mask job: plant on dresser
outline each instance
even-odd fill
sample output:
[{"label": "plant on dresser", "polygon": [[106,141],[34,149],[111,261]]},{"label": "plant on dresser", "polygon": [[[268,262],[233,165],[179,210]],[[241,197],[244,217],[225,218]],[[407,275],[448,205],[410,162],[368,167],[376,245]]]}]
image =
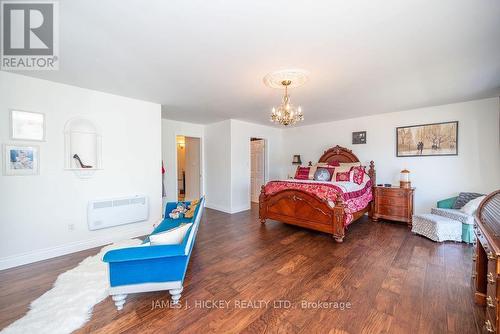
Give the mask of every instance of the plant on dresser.
[{"label": "plant on dresser", "polygon": [[413,200],[415,188],[386,187],[380,186],[374,186],[374,199],[372,220],[376,221],[381,218],[389,220],[399,221],[407,223],[410,228],[412,226],[413,206]]}]

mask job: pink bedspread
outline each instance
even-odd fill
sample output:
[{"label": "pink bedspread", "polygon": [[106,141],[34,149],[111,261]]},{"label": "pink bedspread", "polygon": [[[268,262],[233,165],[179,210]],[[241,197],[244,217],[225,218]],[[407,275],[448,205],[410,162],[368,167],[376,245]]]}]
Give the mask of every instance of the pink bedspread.
[{"label": "pink bedspread", "polygon": [[326,200],[331,207],[334,207],[339,196],[341,196],[345,205],[345,217],[344,226],[348,225],[352,222],[354,213],[365,208],[373,198],[372,191],[372,183],[369,179],[362,188],[354,191],[346,191],[338,184],[327,182],[306,182],[295,180],[281,180],[279,181],[271,181],[266,184],[265,189],[265,193],[269,195],[288,189],[292,189],[301,190],[310,194],[314,195],[322,200]]}]

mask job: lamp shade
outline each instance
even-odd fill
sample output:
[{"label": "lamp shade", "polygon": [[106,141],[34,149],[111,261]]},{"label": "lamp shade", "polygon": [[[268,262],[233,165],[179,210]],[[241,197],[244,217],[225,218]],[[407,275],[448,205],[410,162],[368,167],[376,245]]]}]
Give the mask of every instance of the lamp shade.
[{"label": "lamp shade", "polygon": [[293,164],[302,164],[301,158],[300,155],[293,155],[292,165]]},{"label": "lamp shade", "polygon": [[410,173],[411,172],[405,169],[400,172],[400,187],[405,188],[411,188]]}]

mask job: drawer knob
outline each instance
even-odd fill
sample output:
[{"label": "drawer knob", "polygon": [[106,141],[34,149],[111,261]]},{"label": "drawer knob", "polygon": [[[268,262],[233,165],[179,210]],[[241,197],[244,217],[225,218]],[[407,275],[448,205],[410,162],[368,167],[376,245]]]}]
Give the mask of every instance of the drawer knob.
[{"label": "drawer knob", "polygon": [[476,255],[478,254],[473,254],[472,257],[472,261],[476,261],[478,256]]},{"label": "drawer knob", "polygon": [[492,274],[491,272],[487,274],[487,280],[489,284],[495,284],[495,281],[493,273]]},{"label": "drawer knob", "polygon": [[487,307],[494,308],[495,306],[493,300],[491,296],[487,296],[486,301]]},{"label": "drawer knob", "polygon": [[471,276],[473,280],[474,279],[475,279],[477,275],[476,271],[475,273],[474,271]]},{"label": "drawer knob", "polygon": [[488,251],[487,254],[487,258],[490,260],[496,260],[496,256],[492,251]]},{"label": "drawer knob", "polygon": [[486,320],[485,323],[485,328],[488,333],[493,333],[494,331],[493,327],[490,321],[488,320]]}]

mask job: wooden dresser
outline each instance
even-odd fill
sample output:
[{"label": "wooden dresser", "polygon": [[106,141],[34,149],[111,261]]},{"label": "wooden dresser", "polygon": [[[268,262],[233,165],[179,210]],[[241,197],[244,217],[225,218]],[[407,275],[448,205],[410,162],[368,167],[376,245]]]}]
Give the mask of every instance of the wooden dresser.
[{"label": "wooden dresser", "polygon": [[399,221],[407,223],[410,228],[412,224],[413,206],[413,199],[415,188],[386,187],[376,186],[374,188],[374,204],[372,218],[375,221],[381,218],[390,220]]},{"label": "wooden dresser", "polygon": [[485,322],[483,326],[483,331],[487,333],[497,333],[499,326],[499,315],[500,287],[498,283],[498,276],[500,272],[500,189],[484,199],[477,211],[475,219],[474,229],[476,237],[475,248],[475,252],[473,256],[473,267],[472,274],[474,294],[474,299],[476,303],[485,307]]}]

